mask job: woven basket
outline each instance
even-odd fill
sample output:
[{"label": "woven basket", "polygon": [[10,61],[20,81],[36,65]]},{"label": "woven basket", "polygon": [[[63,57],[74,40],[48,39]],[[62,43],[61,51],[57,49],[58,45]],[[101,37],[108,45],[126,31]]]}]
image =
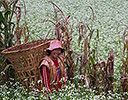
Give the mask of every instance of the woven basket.
[{"label": "woven basket", "polygon": [[[49,39],[45,40],[37,40],[33,41],[18,45],[11,47],[1,52],[1,53],[5,55],[12,64],[13,65],[15,70],[17,73],[19,79],[24,88],[28,90],[29,92],[32,88],[36,88],[40,90],[42,89],[42,84],[37,80],[40,80],[40,73],[38,68],[39,66],[39,64],[41,60],[46,54],[46,48],[48,48],[51,40],[54,40],[52,39]],[[34,82],[34,86],[30,85]]]}]

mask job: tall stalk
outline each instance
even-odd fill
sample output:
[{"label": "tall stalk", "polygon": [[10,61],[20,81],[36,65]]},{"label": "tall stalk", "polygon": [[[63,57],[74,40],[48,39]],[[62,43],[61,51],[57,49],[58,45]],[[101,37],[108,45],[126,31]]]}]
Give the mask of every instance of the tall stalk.
[{"label": "tall stalk", "polygon": [[[1,68],[0,72],[2,72],[3,73],[0,78],[4,81],[8,81],[10,77],[14,77],[14,74],[15,72],[9,61],[1,54],[1,51],[17,44],[20,44],[21,39],[21,35],[24,34],[25,36],[25,43],[28,39],[29,32],[26,24],[26,20],[25,22],[25,26],[23,28],[19,26],[21,13],[21,7],[19,6],[17,6],[19,0],[10,0],[12,1],[5,0],[1,0],[0,3],[0,9],[1,7],[2,11],[0,11],[0,68]],[[14,21],[13,20],[14,15],[16,15],[16,22]],[[26,28],[28,33],[25,32]],[[26,36],[27,34],[27,38]],[[25,6],[25,3],[24,4]]]}]

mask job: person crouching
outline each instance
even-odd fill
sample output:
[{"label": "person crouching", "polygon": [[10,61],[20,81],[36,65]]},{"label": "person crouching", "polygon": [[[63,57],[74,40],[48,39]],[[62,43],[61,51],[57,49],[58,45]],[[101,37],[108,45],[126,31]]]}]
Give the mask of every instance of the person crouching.
[{"label": "person crouching", "polygon": [[[66,78],[64,64],[64,56],[61,54],[64,52],[64,48],[62,46],[61,42],[57,40],[52,40],[50,43],[49,49],[48,47],[46,51],[47,53],[47,54],[43,59],[40,65],[41,73],[42,77],[42,81],[44,88],[45,86],[48,91],[49,92],[53,92],[53,90],[54,88],[57,92],[60,88],[61,90],[61,87],[63,83],[66,84]],[[60,81],[64,76],[64,81],[62,81],[64,82]]]}]

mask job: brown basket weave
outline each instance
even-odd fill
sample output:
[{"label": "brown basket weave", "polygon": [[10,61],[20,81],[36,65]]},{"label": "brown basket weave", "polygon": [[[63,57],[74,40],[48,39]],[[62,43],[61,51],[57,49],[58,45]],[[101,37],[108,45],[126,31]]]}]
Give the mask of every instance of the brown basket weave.
[{"label": "brown basket weave", "polygon": [[[46,48],[48,48],[51,40],[53,39],[48,39],[46,40],[37,40],[33,41],[18,45],[11,47],[1,52],[1,53],[5,55],[12,64],[13,65],[15,70],[16,70],[18,77],[21,82],[21,83],[24,87],[26,89],[29,91],[30,91],[32,87],[33,89],[33,87],[38,89],[40,90],[42,89],[42,85],[41,84],[38,80],[40,80],[40,73],[38,68],[39,66],[39,64],[41,60],[46,54]],[[31,86],[31,82],[32,84],[34,81],[34,86]]]}]

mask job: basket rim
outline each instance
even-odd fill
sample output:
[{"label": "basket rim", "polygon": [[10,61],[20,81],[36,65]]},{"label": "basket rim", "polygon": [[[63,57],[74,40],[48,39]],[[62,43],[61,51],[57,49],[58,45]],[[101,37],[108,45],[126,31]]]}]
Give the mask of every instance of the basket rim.
[{"label": "basket rim", "polygon": [[[1,53],[5,55],[8,54],[17,53],[27,51],[34,49],[36,49],[36,48],[41,46],[51,41],[51,40],[55,40],[53,39],[48,39],[44,40],[46,39],[40,39],[36,40],[33,40],[29,42],[24,43],[15,45],[15,46],[10,47],[2,51]],[[38,40],[42,40],[46,41],[46,42],[43,43],[29,48],[19,50],[9,51],[7,50],[10,49],[11,49],[15,47],[27,44],[35,41],[40,41]],[[45,40],[48,40],[49,41],[47,41]]]}]

